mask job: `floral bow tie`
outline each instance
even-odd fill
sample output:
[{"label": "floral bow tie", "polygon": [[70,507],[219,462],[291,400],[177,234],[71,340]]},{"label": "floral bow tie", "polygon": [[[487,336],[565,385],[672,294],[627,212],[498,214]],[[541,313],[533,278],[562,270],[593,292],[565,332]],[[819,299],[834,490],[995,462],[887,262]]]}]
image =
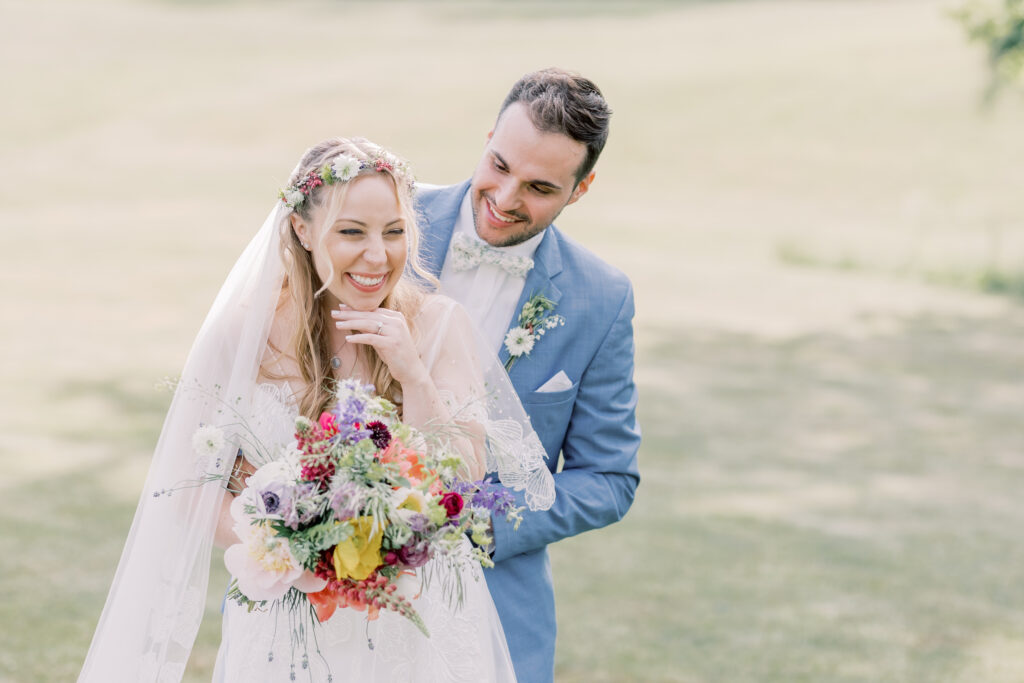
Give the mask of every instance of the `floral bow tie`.
[{"label": "floral bow tie", "polygon": [[501,249],[493,247],[464,233],[458,233],[453,237],[451,251],[453,268],[457,271],[463,271],[471,269],[482,263],[487,263],[500,267],[512,276],[523,277],[533,268],[534,260],[525,256],[510,254]]}]

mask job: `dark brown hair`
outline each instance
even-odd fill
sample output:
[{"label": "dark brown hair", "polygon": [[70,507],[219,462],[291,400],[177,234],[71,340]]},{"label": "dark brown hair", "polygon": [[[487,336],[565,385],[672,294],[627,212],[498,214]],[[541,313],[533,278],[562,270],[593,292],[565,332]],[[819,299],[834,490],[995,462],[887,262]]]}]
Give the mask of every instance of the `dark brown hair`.
[{"label": "dark brown hair", "polygon": [[576,173],[577,183],[590,173],[595,165],[608,137],[610,116],[612,112],[596,84],[578,74],[557,68],[549,68],[527,74],[514,84],[504,101],[499,112],[498,121],[507,107],[518,102],[525,104],[531,120],[539,131],[554,133],[561,133],[586,146],[586,155]]}]

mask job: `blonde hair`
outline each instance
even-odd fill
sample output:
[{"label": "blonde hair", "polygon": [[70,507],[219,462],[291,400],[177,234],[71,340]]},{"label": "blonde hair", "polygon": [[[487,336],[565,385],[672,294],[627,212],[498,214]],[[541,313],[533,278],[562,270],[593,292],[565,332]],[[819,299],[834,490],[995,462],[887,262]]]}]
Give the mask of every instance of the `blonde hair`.
[{"label": "blonde hair", "polygon": [[[305,388],[299,397],[299,413],[314,417],[330,407],[334,381],[331,371],[330,316],[320,300],[327,287],[318,275],[310,251],[303,247],[289,220],[284,225],[280,242],[286,273],[282,294],[287,293],[295,307],[296,324],[291,343]],[[389,176],[393,182],[401,216],[404,220],[407,239],[407,270],[380,306],[401,312],[413,328],[413,320],[420,308],[427,285],[436,288],[438,279],[422,267],[418,259],[419,235],[413,196],[412,179],[402,170],[408,166],[401,163],[383,164],[369,163],[358,175],[380,173]],[[361,138],[339,138],[326,140],[310,148],[303,156],[289,180],[290,186],[297,186],[311,171],[317,171],[339,154],[344,154],[361,161],[374,161],[383,157],[399,160],[378,145]],[[326,207],[324,225],[332,224],[343,206],[349,181],[314,188],[296,210],[298,216],[309,224],[314,207]],[[399,397],[401,388],[373,347],[359,344],[356,351],[370,369],[370,379],[378,395],[393,401]]]}]

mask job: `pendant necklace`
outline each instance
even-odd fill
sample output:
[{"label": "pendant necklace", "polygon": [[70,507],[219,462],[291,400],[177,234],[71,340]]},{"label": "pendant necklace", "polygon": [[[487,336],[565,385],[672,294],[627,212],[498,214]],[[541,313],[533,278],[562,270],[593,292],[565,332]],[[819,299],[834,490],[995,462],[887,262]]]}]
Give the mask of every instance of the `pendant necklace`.
[{"label": "pendant necklace", "polygon": [[[330,364],[331,368],[337,371],[341,368],[342,362],[339,355],[344,348],[347,344],[347,340],[345,340],[334,355],[330,359]],[[353,360],[352,368],[354,368],[357,358]],[[351,374],[351,368],[350,371]]]}]

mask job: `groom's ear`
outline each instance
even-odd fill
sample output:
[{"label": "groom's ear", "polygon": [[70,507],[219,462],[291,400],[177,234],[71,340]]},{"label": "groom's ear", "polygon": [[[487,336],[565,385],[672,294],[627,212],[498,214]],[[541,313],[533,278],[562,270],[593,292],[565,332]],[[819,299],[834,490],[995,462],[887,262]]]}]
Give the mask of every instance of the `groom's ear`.
[{"label": "groom's ear", "polygon": [[566,205],[573,204],[583,196],[588,191],[591,184],[595,177],[595,174],[592,170],[589,174],[579,181],[574,189],[570,198]]}]

